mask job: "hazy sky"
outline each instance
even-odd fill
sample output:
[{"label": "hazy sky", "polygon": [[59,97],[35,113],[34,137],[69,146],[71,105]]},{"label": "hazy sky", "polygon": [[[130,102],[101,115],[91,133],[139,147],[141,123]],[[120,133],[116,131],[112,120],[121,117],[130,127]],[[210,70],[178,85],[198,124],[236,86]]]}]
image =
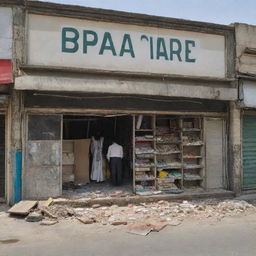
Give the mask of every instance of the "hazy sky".
[{"label": "hazy sky", "polygon": [[140,13],[162,16],[186,19],[209,22],[224,24],[229,24],[235,22],[247,23],[256,25],[256,0],[42,0],[46,2],[53,2],[86,6],[107,9],[117,10]]}]

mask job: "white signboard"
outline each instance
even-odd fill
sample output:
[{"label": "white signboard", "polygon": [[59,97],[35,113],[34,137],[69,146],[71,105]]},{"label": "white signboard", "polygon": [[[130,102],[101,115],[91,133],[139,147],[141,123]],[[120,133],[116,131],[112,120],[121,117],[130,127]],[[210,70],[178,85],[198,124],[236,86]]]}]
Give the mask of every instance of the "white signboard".
[{"label": "white signboard", "polygon": [[0,59],[11,59],[12,57],[12,12],[11,8],[4,7],[0,7]]},{"label": "white signboard", "polygon": [[53,17],[29,14],[28,33],[28,64],[34,65],[55,66],[92,69],[117,71],[183,75],[192,76],[225,77],[225,36],[193,32],[128,25],[84,20],[59,17]]}]

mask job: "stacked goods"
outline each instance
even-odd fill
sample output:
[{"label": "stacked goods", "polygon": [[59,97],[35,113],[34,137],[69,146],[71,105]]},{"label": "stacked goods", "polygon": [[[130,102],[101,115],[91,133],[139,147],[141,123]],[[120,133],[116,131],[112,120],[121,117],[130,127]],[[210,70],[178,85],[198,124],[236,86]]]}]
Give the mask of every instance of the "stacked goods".
[{"label": "stacked goods", "polygon": [[157,184],[157,189],[163,191],[178,190],[177,186],[174,184],[174,180],[170,178],[158,178],[157,181],[158,181]]},{"label": "stacked goods", "polygon": [[166,145],[156,145],[156,150],[157,154],[167,154],[175,152],[179,152],[180,151],[177,145],[173,144],[167,145],[169,144],[164,144]]},{"label": "stacked goods", "polygon": [[183,141],[184,145],[203,145],[203,141],[196,135],[189,135],[181,137],[183,138]]}]

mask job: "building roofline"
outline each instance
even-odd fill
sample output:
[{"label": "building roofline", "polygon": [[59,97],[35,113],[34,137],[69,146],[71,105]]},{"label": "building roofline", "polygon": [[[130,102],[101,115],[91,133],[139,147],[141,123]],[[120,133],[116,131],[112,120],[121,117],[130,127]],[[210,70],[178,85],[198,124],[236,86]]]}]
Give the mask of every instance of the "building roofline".
[{"label": "building roofline", "polygon": [[[168,28],[189,30],[196,31],[214,33],[219,34],[223,34],[223,32],[227,32],[234,31],[234,27],[229,25],[224,25],[212,23],[196,21],[158,16],[145,14],[142,14],[120,11],[103,9],[73,5],[60,4],[56,3],[44,2],[32,0],[26,0],[25,6],[29,13],[33,13],[45,15],[62,16],[74,18],[88,19],[93,20],[109,22],[129,23],[130,24],[145,26],[150,26]],[[21,0],[15,0],[19,2],[23,0]]]}]

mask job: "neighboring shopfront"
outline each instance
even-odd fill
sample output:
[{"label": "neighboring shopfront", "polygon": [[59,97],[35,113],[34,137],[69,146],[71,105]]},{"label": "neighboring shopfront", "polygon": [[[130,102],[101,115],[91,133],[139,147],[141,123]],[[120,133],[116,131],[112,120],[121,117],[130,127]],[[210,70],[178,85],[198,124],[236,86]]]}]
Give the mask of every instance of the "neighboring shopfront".
[{"label": "neighboring shopfront", "polygon": [[7,151],[6,142],[9,135],[7,131],[8,123],[7,125],[8,117],[8,108],[9,92],[10,88],[13,83],[12,55],[12,12],[11,8],[4,7],[0,7],[0,201],[6,200],[7,196],[7,191],[12,188],[8,185],[8,181],[10,181],[11,177],[7,175],[6,164],[6,155]]},{"label": "neighboring shopfront", "polygon": [[235,25],[236,37],[236,49],[237,55],[236,64],[236,68],[239,80],[239,95],[241,115],[241,131],[242,147],[241,160],[242,158],[241,167],[241,187],[242,191],[246,192],[252,191],[256,189],[256,63],[256,26],[236,23]]},{"label": "neighboring shopfront", "polygon": [[[159,191],[169,192],[196,191],[200,192],[218,189],[233,189],[233,169],[228,167],[230,164],[228,148],[232,148],[229,131],[233,125],[229,117],[231,106],[237,98],[237,89],[234,77],[234,28],[227,26],[124,13],[86,8],[70,7],[67,11],[66,6],[28,1],[25,32],[27,37],[19,72],[15,82],[15,91],[19,92],[23,115],[21,122],[23,159],[22,188],[24,199],[54,197],[62,196],[63,180],[74,182],[85,185],[89,175],[81,175],[78,166],[83,164],[84,159],[75,152],[83,152],[88,155],[89,141],[99,128],[106,138],[113,136],[117,137],[124,148],[126,171],[135,192],[139,194],[148,194]],[[84,164],[89,173],[90,166],[89,159]]]}]

